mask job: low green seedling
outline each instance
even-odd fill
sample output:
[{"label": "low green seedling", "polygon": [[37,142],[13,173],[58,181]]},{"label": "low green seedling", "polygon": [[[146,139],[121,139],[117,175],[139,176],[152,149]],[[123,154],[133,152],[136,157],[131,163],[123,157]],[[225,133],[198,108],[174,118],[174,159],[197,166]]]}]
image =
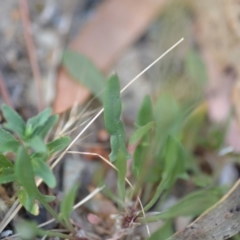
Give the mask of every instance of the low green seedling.
[{"label": "low green seedling", "polygon": [[[185,133],[187,130],[187,126],[191,126],[192,138],[196,138],[198,133],[197,129],[199,125],[194,129],[191,121],[194,121],[196,117],[194,111],[196,102],[180,105],[174,97],[168,94],[162,95],[157,101],[154,107],[151,100],[147,95],[144,99],[136,120],[136,129],[130,138],[129,145],[135,145],[135,149],[132,156],[128,153],[123,124],[121,120],[121,111],[120,88],[118,77],[114,75],[108,79],[104,97],[104,116],[105,126],[110,135],[111,152],[109,156],[110,161],[114,164],[118,171],[118,194],[123,204],[125,203],[126,219],[130,219],[139,223],[144,223],[161,220],[166,221],[165,225],[156,233],[155,237],[164,232],[165,237],[160,239],[166,239],[172,232],[170,225],[171,220],[177,216],[181,215],[190,216],[196,216],[205,210],[213,204],[221,197],[222,191],[218,188],[203,189],[190,194],[166,211],[152,214],[148,212],[147,217],[143,217],[142,209],[132,209],[129,217],[129,205],[126,201],[133,201],[138,196],[139,192],[144,191],[143,199],[142,200],[145,213],[157,206],[159,208],[168,195],[178,179],[189,179],[188,171],[193,171],[201,182],[194,180],[197,186],[204,184],[198,176],[199,172],[196,164],[190,164],[192,158],[190,147],[189,151],[182,145],[191,146],[186,142]],[[133,183],[133,189],[127,189],[126,183],[127,161],[132,158],[131,178]],[[209,176],[208,183],[213,180]],[[123,226],[127,226],[126,225],[123,217]],[[131,212],[135,211],[135,215]]]},{"label": "low green seedling", "polygon": [[[13,182],[17,192],[17,196],[19,201],[27,211],[34,215],[38,215],[39,209],[38,202],[42,204],[46,209],[55,219],[72,232],[74,231],[69,219],[72,209],[76,192],[76,188],[63,198],[59,215],[52,209],[48,203],[54,200],[54,196],[43,195],[39,190],[36,184],[36,177],[41,178],[43,182],[47,184],[49,188],[54,188],[56,185],[56,180],[54,175],[48,164],[48,160],[56,154],[66,148],[70,141],[70,137],[60,137],[49,142],[46,142],[46,138],[58,120],[58,115],[51,115],[51,110],[47,109],[30,119],[25,123],[21,117],[12,109],[6,105],[2,105],[2,111],[6,121],[6,122],[0,130],[0,184],[4,184]],[[8,153],[12,153],[12,158],[10,159]]]}]

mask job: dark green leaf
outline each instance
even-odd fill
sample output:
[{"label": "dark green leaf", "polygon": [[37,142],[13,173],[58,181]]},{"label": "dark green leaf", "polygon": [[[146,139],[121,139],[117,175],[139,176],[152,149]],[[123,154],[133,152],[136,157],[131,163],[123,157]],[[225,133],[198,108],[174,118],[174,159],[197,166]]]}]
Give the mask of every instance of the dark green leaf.
[{"label": "dark green leaf", "polygon": [[95,66],[87,57],[76,52],[74,52],[70,50],[66,50],[63,55],[63,63],[66,68],[71,75],[72,75],[74,79],[78,81],[87,87],[88,87],[91,92],[101,101],[102,101],[102,95],[99,95],[104,88],[106,83],[105,79],[98,69]]},{"label": "dark green leaf", "polygon": [[1,128],[0,129],[0,144],[4,144],[2,143],[9,141],[13,141],[15,140],[16,142],[16,139],[12,136],[13,135]]},{"label": "dark green leaf", "polygon": [[16,153],[20,144],[17,140],[13,139],[15,140],[12,140],[5,142],[4,143],[0,145],[0,152],[3,153],[12,152]]},{"label": "dark green leaf", "polygon": [[8,106],[7,105],[3,105],[2,108],[3,114],[7,122],[4,126],[8,129],[12,131],[17,133],[18,135],[22,137],[24,136],[25,128],[25,124],[23,120],[17,112],[16,112]]},{"label": "dark green leaf", "polygon": [[137,142],[152,129],[155,125],[155,123],[154,122],[150,122],[146,124],[147,125],[142,126],[135,131],[131,137],[129,141],[131,145],[132,144],[133,144]]},{"label": "dark green leaf", "polygon": [[71,140],[69,136],[68,138],[67,136],[65,137],[61,137],[57,139],[56,139],[51,142],[47,144],[47,148],[49,152],[49,155],[51,155],[57,152],[61,151],[68,146]]},{"label": "dark green leaf", "polygon": [[43,161],[39,159],[33,157],[32,162],[34,174],[40,177],[50,188],[54,188],[56,185],[56,181],[55,177],[53,173],[47,164]]},{"label": "dark green leaf", "polygon": [[34,117],[29,119],[27,122],[26,126],[26,130],[25,134],[27,138],[28,137],[31,136],[37,128],[41,127],[46,123],[49,118],[51,114],[51,109],[48,108],[46,109],[38,114],[38,115]]}]

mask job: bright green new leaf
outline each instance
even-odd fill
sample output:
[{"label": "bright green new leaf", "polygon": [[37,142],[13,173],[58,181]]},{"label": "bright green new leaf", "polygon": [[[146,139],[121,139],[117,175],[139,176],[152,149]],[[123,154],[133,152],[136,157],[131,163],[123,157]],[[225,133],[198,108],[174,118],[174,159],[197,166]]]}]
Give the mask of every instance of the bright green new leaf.
[{"label": "bright green new leaf", "polygon": [[7,141],[0,145],[0,152],[3,153],[12,152],[16,153],[20,144],[17,140],[14,139],[14,140]]},{"label": "bright green new leaf", "polygon": [[27,193],[24,189],[20,189],[18,192],[18,198],[20,203],[24,206],[27,211],[34,215],[38,215],[39,213],[39,207],[37,203],[36,202],[32,203],[32,199]]},{"label": "bright green new leaf", "polygon": [[41,127],[46,123],[50,116],[52,111],[50,111],[52,110],[48,108],[38,114],[37,116],[31,118],[27,121],[25,133],[26,137],[28,137],[32,135],[37,128]]},{"label": "bright green new leaf", "polygon": [[37,158],[33,158],[32,161],[33,170],[35,175],[39,176],[50,188],[54,188],[56,185],[56,181],[55,177],[53,173],[45,161],[42,160]]},{"label": "bright green new leaf", "polygon": [[139,110],[137,118],[136,125],[141,127],[152,121],[153,121],[154,117],[153,116],[153,112],[151,100],[149,96],[145,96],[142,104]]},{"label": "bright green new leaf", "polygon": [[29,139],[26,143],[27,146],[32,148],[35,151],[41,153],[43,153],[47,151],[47,148],[43,141],[40,137],[36,136],[34,137]]},{"label": "bright green new leaf", "polygon": [[71,140],[70,137],[66,136],[65,137],[61,137],[57,139],[56,139],[51,142],[47,144],[47,148],[49,152],[49,155],[51,155],[57,152],[61,151],[68,146]]},{"label": "bright green new leaf", "polygon": [[144,209],[147,211],[148,210],[155,204],[162,192],[166,189],[170,189],[175,182],[177,178],[184,176],[185,172],[185,153],[183,148],[180,143],[177,139],[170,135],[169,134],[167,141],[165,149],[164,166],[161,183],[159,185],[154,195],[150,201]]},{"label": "bright green new leaf", "polygon": [[132,144],[133,144],[137,142],[143,138],[145,134],[146,135],[155,125],[155,123],[154,122],[150,122],[146,124],[147,125],[142,126],[135,131],[131,137],[129,141],[131,145]]},{"label": "bright green new leaf", "polygon": [[149,240],[165,240],[172,235],[174,231],[173,230],[172,222],[170,221],[166,221],[162,227],[160,227],[160,229],[153,233],[150,238],[147,239]]},{"label": "bright green new leaf", "polygon": [[15,141],[13,140],[18,141],[12,136],[13,135],[3,129],[1,127],[0,130],[0,144],[4,144],[2,143],[9,141]]},{"label": "bright green new leaf", "polygon": [[86,57],[76,52],[74,52],[70,50],[65,50],[63,56],[63,63],[66,68],[71,75],[72,75],[74,79],[78,81],[82,84],[89,88],[90,91],[101,101],[102,101],[102,95],[99,95],[104,88],[106,83],[106,81],[104,77],[92,62]]},{"label": "bright green new leaf", "polygon": [[45,124],[37,129],[36,130],[34,134],[35,135],[39,136],[42,139],[44,139],[52,128],[56,123],[58,120],[58,115],[52,115],[54,116],[50,116],[48,120],[47,120]]},{"label": "bright green new leaf", "polygon": [[4,124],[5,128],[17,133],[20,137],[22,137],[24,136],[25,128],[25,124],[23,120],[17,112],[16,112],[8,106],[4,104],[2,107],[3,114],[7,122],[8,123]]}]

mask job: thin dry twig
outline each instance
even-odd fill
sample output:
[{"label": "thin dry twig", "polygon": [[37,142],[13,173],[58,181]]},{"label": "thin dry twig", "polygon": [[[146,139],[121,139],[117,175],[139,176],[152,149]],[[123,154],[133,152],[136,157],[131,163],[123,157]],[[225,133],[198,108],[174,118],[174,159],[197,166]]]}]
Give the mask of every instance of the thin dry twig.
[{"label": "thin dry twig", "polygon": [[[68,151],[68,153],[74,154],[89,155],[94,156],[98,156],[100,158],[106,163],[110,166],[115,170],[118,172],[118,169],[108,160],[99,154],[95,153],[86,152],[72,151]],[[145,212],[141,201],[139,197],[137,197],[137,199],[141,208],[142,214],[143,212],[143,216],[145,219]],[[134,189],[133,185],[131,183],[128,179],[129,178],[125,178],[125,180],[132,189]],[[147,231],[149,236],[150,236],[150,231],[148,225],[146,224]]]},{"label": "thin dry twig", "polygon": [[5,81],[1,72],[0,70],[0,91],[4,101],[6,104],[13,108],[13,104],[8,91],[5,85]]},{"label": "thin dry twig", "polygon": [[35,86],[38,98],[38,109],[40,112],[43,108],[43,99],[42,88],[41,79],[42,81],[39,65],[38,63],[36,51],[32,35],[31,26],[29,15],[29,12],[27,0],[19,0],[19,2],[21,17],[23,25],[24,38],[25,38],[28,53],[31,67],[35,83]]}]

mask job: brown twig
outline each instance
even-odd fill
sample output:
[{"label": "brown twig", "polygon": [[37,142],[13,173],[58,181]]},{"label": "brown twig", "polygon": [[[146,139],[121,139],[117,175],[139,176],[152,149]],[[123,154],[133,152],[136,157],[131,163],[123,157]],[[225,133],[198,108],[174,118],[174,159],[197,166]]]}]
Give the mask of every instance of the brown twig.
[{"label": "brown twig", "polygon": [[31,25],[29,16],[29,12],[27,0],[19,0],[20,11],[21,15],[22,22],[23,24],[24,36],[26,43],[28,53],[31,67],[35,83],[36,90],[38,98],[38,109],[40,112],[43,108],[43,101],[42,97],[43,97],[42,93],[41,76],[37,58],[34,42],[32,36]]},{"label": "brown twig", "polygon": [[0,91],[3,99],[6,104],[13,108],[13,104],[8,91],[5,84],[5,81],[1,72],[0,70]]}]

